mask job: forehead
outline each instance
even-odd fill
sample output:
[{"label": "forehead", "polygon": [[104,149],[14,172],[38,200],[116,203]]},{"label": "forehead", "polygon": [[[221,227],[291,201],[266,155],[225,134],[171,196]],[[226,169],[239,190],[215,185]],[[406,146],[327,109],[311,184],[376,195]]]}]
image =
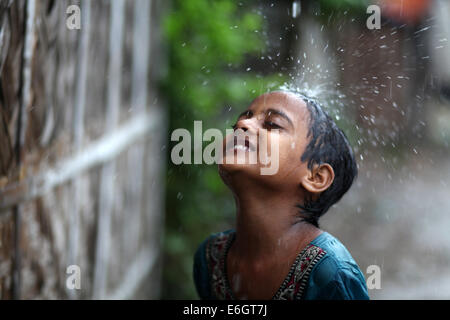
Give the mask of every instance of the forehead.
[{"label": "forehead", "polygon": [[249,110],[256,114],[257,113],[264,112],[268,109],[273,109],[281,111],[288,115],[291,120],[295,123],[299,121],[306,121],[309,116],[309,112],[307,108],[306,103],[302,98],[294,94],[286,92],[271,92],[260,96],[253,101],[249,107]]}]

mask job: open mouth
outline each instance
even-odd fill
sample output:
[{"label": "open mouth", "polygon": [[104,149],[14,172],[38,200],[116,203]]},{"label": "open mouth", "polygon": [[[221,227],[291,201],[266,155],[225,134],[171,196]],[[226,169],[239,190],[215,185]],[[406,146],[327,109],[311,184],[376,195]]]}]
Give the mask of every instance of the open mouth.
[{"label": "open mouth", "polygon": [[247,136],[246,136],[244,141],[243,141],[236,136],[235,136],[233,140],[231,141],[235,142],[232,144],[233,149],[236,150],[241,150],[247,152],[257,151],[256,150],[256,149],[252,143],[250,143],[250,138]]},{"label": "open mouth", "polygon": [[234,150],[242,150],[248,152],[246,151],[250,151],[250,150],[247,146],[237,145],[234,147]]},{"label": "open mouth", "polygon": [[242,150],[240,151],[248,152],[252,152],[257,150],[257,149],[254,144],[250,142],[250,137],[246,136],[245,135],[245,140],[237,138],[239,137],[235,135],[234,138],[230,138],[227,142],[226,149],[226,151],[233,149],[235,151]]}]

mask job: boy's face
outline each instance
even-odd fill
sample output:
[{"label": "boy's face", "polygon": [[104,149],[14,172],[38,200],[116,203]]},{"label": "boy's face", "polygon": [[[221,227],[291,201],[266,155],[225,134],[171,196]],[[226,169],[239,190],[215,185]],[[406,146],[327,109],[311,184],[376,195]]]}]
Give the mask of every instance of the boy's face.
[{"label": "boy's face", "polygon": [[255,164],[236,164],[236,162],[228,164],[226,150],[229,146],[233,147],[234,135],[228,135],[224,140],[224,155],[223,164],[219,165],[219,172],[225,183],[234,189],[244,179],[251,179],[280,190],[298,187],[302,179],[308,172],[307,164],[300,161],[301,157],[309,141],[307,136],[309,129],[309,112],[305,102],[294,94],[282,92],[271,92],[263,95],[255,99],[245,112],[240,115],[234,128],[243,130],[245,134],[255,138],[250,140],[252,144],[249,148],[245,148],[245,157],[249,158],[251,152],[259,152],[261,146],[257,137],[261,135],[267,135],[267,154],[271,157],[271,143],[278,142],[279,149],[278,164],[278,171],[273,175],[262,175],[260,169],[269,166],[261,164],[259,155]]}]

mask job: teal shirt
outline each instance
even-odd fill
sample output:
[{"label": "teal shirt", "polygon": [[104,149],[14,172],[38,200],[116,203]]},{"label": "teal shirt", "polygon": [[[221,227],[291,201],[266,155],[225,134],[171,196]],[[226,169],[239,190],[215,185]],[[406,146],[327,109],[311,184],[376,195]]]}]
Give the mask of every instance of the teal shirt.
[{"label": "teal shirt", "polygon": [[[310,244],[322,250],[322,253],[308,273],[308,277],[303,280],[303,292],[300,299],[309,300],[369,300],[365,279],[357,264],[343,244],[337,239],[327,232],[323,232],[313,240]],[[211,267],[208,263],[208,256],[207,244],[219,235],[230,235],[235,230],[229,230],[219,234],[213,234],[201,243],[196,252],[194,258],[194,265],[193,272],[195,285],[200,299],[218,299],[214,293],[211,284]],[[225,279],[222,283],[228,283]],[[217,273],[214,278],[217,280]]]}]

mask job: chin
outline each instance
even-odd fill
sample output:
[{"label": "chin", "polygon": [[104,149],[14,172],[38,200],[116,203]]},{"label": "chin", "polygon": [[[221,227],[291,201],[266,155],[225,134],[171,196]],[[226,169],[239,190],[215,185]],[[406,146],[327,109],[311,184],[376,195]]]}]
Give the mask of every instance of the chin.
[{"label": "chin", "polygon": [[219,173],[221,174],[234,175],[238,174],[247,175],[252,175],[259,174],[260,170],[259,171],[259,166],[254,164],[250,165],[251,164],[228,164],[224,163],[218,165]]},{"label": "chin", "polygon": [[224,163],[218,165],[218,169],[220,177],[226,185],[232,189],[239,186],[248,186],[249,181],[250,184],[255,183],[259,185],[264,184],[271,184],[270,181],[273,177],[261,175],[260,164],[228,164]]}]

